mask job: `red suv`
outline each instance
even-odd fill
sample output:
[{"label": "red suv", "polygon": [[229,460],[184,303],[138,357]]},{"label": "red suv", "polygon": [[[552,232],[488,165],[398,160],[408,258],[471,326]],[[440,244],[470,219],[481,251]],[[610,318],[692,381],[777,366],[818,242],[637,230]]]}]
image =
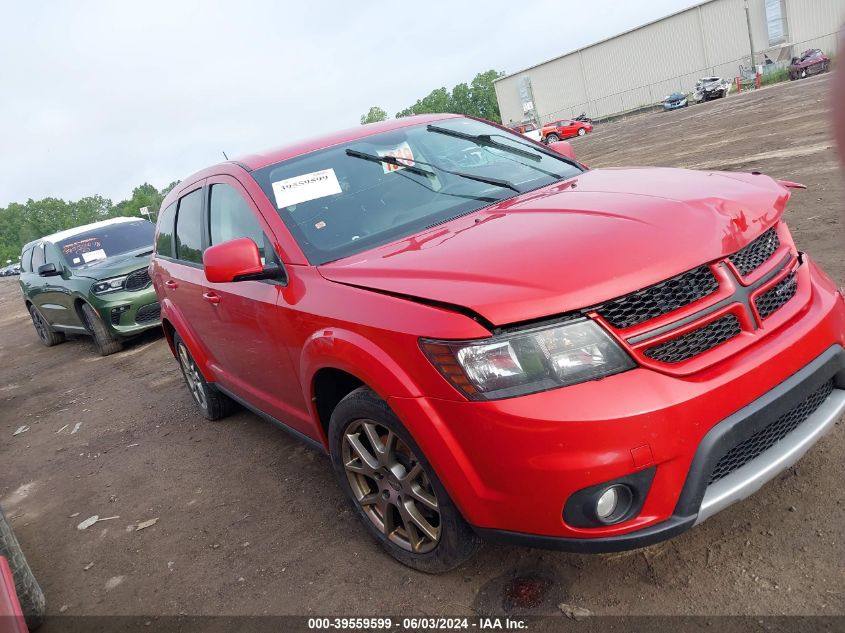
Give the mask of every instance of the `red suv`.
[{"label": "red suv", "polygon": [[578,136],[583,136],[593,131],[593,125],[589,122],[574,120],[560,120],[544,124],[541,130],[541,141],[548,144],[556,142],[560,140]]},{"label": "red suv", "polygon": [[604,552],[639,547],[672,537],[748,495],[799,459],[838,419],[845,406],[845,300],[831,279],[795,245],[782,218],[793,185],[755,174],[658,169],[586,169],[573,160],[566,142],[548,148],[488,122],[450,115],[428,115],[379,123],[210,167],[184,180],[163,201],[151,269],[167,338],[203,415],[217,420],[238,402],[328,453],[341,487],[368,529],[394,557],[429,573],[448,569],[468,558],[485,539],[581,552]]}]

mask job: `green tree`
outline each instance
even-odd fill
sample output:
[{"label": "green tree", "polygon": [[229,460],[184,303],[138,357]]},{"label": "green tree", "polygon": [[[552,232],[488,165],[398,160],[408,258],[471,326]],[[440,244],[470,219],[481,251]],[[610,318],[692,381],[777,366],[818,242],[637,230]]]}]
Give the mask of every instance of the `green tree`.
[{"label": "green tree", "polygon": [[479,117],[501,123],[501,117],[495,93],[493,82],[505,73],[489,69],[489,71],[477,74],[470,84],[461,83],[453,87],[451,92],[445,88],[438,88],[411,106],[402,110],[396,114],[397,118],[429,113],[449,113],[462,114]]},{"label": "green tree", "polygon": [[360,120],[361,126],[370,123],[385,121],[389,118],[387,112],[383,109],[377,106],[372,106],[369,110],[367,114],[361,116]]}]

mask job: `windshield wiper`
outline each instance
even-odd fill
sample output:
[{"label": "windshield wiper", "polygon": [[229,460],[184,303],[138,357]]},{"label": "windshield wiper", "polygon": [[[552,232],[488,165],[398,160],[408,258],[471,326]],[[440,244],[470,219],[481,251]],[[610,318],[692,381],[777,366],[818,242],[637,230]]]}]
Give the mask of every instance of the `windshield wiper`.
[{"label": "windshield wiper", "polygon": [[[459,177],[500,187],[510,189],[518,193],[522,193],[520,189],[508,181],[496,178],[476,175],[469,173],[450,170],[434,164],[414,159],[398,159],[393,156],[380,156],[366,153],[351,149],[346,149],[346,154],[350,156],[374,162],[384,163],[398,166],[404,168],[413,173],[417,173],[426,177],[434,176],[433,172],[417,168],[415,165],[424,165],[445,173]],[[414,163],[414,165],[410,165],[402,161],[408,161]]]},{"label": "windshield wiper", "polygon": [[430,124],[425,127],[428,131],[474,142],[479,145],[497,148],[535,161],[540,161],[541,157],[537,153],[519,149],[493,140],[490,135],[477,135],[465,133]]},{"label": "windshield wiper", "polygon": [[141,257],[149,255],[153,253],[153,249],[151,249],[142,252],[134,256],[138,257]]},{"label": "windshield wiper", "polygon": [[[515,155],[525,157],[536,162],[542,160],[541,154],[546,154],[561,159],[560,155],[554,154],[549,150],[545,150],[541,148],[535,148],[531,145],[515,139],[511,139],[501,134],[496,134],[474,135],[448,129],[429,124],[426,129],[432,132],[454,137],[473,142],[481,146],[499,149]],[[533,152],[519,149],[507,144],[498,142],[492,139],[493,136],[498,136],[516,143],[530,148],[534,150]],[[543,169],[534,165],[524,165],[527,167],[559,180],[563,178],[562,175]]]}]

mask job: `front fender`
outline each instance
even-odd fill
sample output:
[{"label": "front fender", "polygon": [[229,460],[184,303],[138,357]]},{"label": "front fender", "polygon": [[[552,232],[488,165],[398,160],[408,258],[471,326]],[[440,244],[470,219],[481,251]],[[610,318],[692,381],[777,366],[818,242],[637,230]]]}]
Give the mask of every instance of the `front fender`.
[{"label": "front fender", "polygon": [[389,354],[370,339],[358,333],[346,329],[328,328],[314,333],[305,341],[301,353],[299,367],[304,391],[305,401],[310,403],[314,419],[318,419],[314,407],[314,378],[319,369],[328,368],[342,370],[358,378],[385,400],[391,397],[419,397],[421,393],[418,386],[405,370]]}]

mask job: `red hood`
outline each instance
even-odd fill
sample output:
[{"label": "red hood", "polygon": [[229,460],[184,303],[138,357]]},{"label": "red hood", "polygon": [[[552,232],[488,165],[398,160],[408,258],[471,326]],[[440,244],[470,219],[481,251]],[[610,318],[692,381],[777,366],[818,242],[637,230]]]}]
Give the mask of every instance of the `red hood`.
[{"label": "red hood", "polygon": [[593,170],[565,182],[516,197],[403,240],[319,267],[328,280],[467,307],[498,326],[584,308],[630,292],[737,251],[771,226],[782,213],[790,194],[767,175],[646,168]]}]

